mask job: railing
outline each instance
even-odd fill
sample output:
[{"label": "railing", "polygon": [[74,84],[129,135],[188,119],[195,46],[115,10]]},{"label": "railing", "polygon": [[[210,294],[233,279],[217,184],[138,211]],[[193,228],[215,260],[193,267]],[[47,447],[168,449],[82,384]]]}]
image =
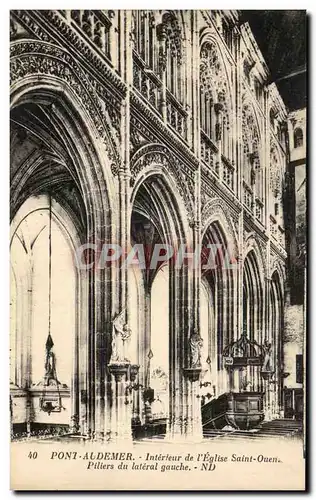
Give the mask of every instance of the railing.
[{"label": "railing", "polygon": [[227,186],[229,188],[233,191],[234,189],[234,167],[226,157],[222,156],[223,179],[223,181]]},{"label": "railing", "polygon": [[155,109],[159,111],[160,92],[161,84],[158,78],[150,71],[145,69],[141,61],[134,57],[133,64],[133,85],[142,95]]},{"label": "railing", "polygon": [[216,161],[216,155],[217,151],[218,151],[216,147],[213,143],[203,131],[201,131],[200,141],[201,139],[200,152],[202,161],[217,175],[219,175],[219,167]]},{"label": "railing", "polygon": [[167,91],[166,102],[167,118],[167,122],[170,126],[176,130],[179,135],[180,135],[186,140],[187,136],[186,123],[187,117],[187,113],[177,100]]},{"label": "railing", "polygon": [[248,208],[252,213],[253,207],[253,194],[252,189],[248,186],[246,182],[244,180],[243,185],[243,202],[247,209]]},{"label": "railing", "polygon": [[146,64],[134,50],[133,59],[133,86],[165,119],[168,125],[169,125],[185,140],[187,140],[187,112],[177,99],[166,89],[165,103],[163,104],[162,82],[157,74],[146,66]]},{"label": "railing", "polygon": [[271,214],[270,217],[270,234],[273,238],[277,239],[277,223],[275,219]]},{"label": "railing", "polygon": [[263,222],[263,208],[264,206],[262,201],[258,198],[256,198],[255,203],[255,215],[256,219],[258,219],[262,224]]},{"label": "railing", "polygon": [[111,59],[110,46],[110,32],[111,22],[101,11],[83,10],[61,10],[60,13],[72,23],[78,27],[91,41],[109,60]]}]

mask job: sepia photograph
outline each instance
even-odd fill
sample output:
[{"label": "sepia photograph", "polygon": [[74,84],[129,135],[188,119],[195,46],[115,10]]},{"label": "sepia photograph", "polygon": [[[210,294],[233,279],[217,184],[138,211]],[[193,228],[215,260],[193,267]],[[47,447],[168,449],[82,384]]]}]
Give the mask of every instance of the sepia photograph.
[{"label": "sepia photograph", "polygon": [[305,10],[10,10],[10,358],[10,420],[11,488],[15,490],[305,490],[306,449],[307,189],[307,15]]}]

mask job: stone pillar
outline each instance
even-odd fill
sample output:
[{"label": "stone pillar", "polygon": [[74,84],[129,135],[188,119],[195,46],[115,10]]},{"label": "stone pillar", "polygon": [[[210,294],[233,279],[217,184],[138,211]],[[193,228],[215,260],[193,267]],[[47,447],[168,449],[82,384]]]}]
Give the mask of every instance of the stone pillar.
[{"label": "stone pillar", "polygon": [[166,64],[167,60],[166,45],[166,29],[165,25],[161,23],[157,27],[157,37],[159,41],[159,60],[160,76],[162,83],[160,105],[160,109],[163,119],[166,124],[167,120],[167,109],[166,86]]},{"label": "stone pillar", "polygon": [[223,179],[223,168],[221,154],[222,156],[222,133],[223,105],[220,103],[215,103],[214,106],[215,111],[216,115],[215,131],[215,135],[216,143],[218,150],[216,157],[216,170],[221,180]]},{"label": "stone pillar", "polygon": [[202,426],[201,409],[201,405],[199,393],[199,383],[201,371],[201,368],[185,368],[183,371],[184,373],[187,391],[187,410],[185,424],[186,422],[185,431],[185,438],[190,441],[196,442],[200,442],[203,438]]},{"label": "stone pillar", "polygon": [[108,364],[108,368],[111,375],[112,402],[111,413],[111,434],[109,437],[109,442],[115,442],[124,440],[124,442],[130,441],[132,440],[130,403],[129,396],[129,389],[130,363],[119,362],[113,363]]}]

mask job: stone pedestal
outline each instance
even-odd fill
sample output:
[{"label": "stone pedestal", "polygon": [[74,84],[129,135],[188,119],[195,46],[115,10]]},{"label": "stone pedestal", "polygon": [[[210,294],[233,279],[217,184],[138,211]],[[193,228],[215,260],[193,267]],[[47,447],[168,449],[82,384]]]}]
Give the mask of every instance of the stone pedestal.
[{"label": "stone pedestal", "polygon": [[112,402],[111,413],[111,433],[108,439],[112,442],[123,441],[127,442],[132,440],[132,433],[131,424],[132,412],[129,387],[130,383],[130,363],[126,362],[115,362],[108,365],[111,376]]},{"label": "stone pedestal", "polygon": [[174,441],[183,440],[193,442],[199,442],[203,439],[201,413],[201,401],[199,395],[199,382],[201,371],[201,367],[195,368],[185,368],[183,371],[184,376],[183,381],[183,386],[184,388],[181,409],[179,415],[170,415],[168,430],[166,439]]}]

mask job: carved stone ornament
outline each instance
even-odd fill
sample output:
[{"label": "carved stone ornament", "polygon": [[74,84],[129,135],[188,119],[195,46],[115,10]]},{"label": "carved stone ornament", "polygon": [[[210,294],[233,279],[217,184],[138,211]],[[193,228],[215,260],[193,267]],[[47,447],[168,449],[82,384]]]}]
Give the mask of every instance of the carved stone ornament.
[{"label": "carved stone ornament", "polygon": [[278,153],[276,144],[272,144],[270,151],[270,188],[275,198],[279,198],[281,194],[281,185],[282,181],[281,176],[281,167]]},{"label": "carved stone ornament", "polygon": [[195,186],[194,173],[191,168],[182,163],[177,157],[173,155],[169,148],[158,143],[157,145],[144,146],[133,155],[130,166],[132,175],[131,184],[134,185],[137,178],[145,168],[154,165],[162,166],[162,170],[166,170],[175,180],[179,194],[183,200],[187,210],[188,217],[194,213],[194,198]]},{"label": "carved stone ornament", "polygon": [[201,90],[207,98],[208,97],[218,108],[219,104],[222,114],[226,116],[226,121],[228,125],[228,110],[227,97],[228,93],[227,76],[222,62],[218,55],[218,50],[216,46],[213,42],[208,42],[203,45],[200,57],[200,80]]},{"label": "carved stone ornament", "polygon": [[242,136],[244,151],[245,154],[252,155],[248,157],[253,159],[253,164],[256,169],[260,168],[259,147],[259,134],[257,125],[253,110],[251,105],[245,102],[242,108]]},{"label": "carved stone ornament", "polygon": [[234,224],[231,218],[230,214],[230,210],[227,204],[222,199],[216,198],[209,199],[203,206],[201,217],[202,231],[204,232],[213,221],[219,221],[222,227],[226,237],[231,249],[236,257],[239,254],[237,241]]},{"label": "carved stone ornament", "polygon": [[10,49],[10,79],[12,87],[20,81],[32,75],[49,77],[53,77],[66,83],[75,94],[89,114],[101,138],[110,160],[113,173],[116,172],[117,167],[120,163],[120,157],[116,143],[109,126],[104,119],[104,110],[96,93],[86,75],[68,52],[49,43],[37,41],[26,41],[20,42],[16,41],[11,44]]}]

